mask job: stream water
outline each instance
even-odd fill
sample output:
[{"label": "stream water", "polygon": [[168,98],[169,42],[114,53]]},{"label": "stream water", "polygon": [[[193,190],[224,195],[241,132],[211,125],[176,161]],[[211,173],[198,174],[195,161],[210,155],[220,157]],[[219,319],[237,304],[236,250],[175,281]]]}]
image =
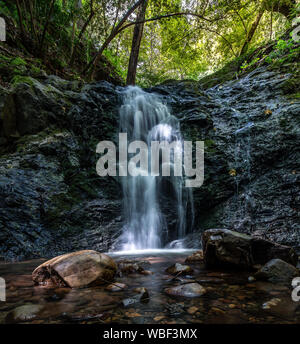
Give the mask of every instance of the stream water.
[{"label": "stream water", "polygon": [[[171,250],[161,251],[156,250],[152,254],[149,250],[146,254],[132,255],[122,253],[111,255],[116,260],[142,260],[153,273],[152,275],[131,274],[116,278],[116,282],[126,283],[127,288],[116,292],[106,291],[104,286],[80,289],[58,288],[51,289],[41,286],[34,286],[31,277],[32,271],[44,260],[35,260],[11,264],[7,263],[0,264],[0,275],[5,278],[7,285],[7,302],[0,302],[0,323],[118,323],[122,324],[139,323],[185,324],[200,323],[300,323],[300,310],[299,303],[293,302],[291,298],[291,290],[287,287],[272,284],[264,282],[248,282],[249,273],[245,272],[217,271],[206,270],[201,263],[191,265],[194,271],[192,275],[176,280],[164,270],[175,262],[184,263],[185,258],[192,252],[182,250],[177,252]],[[206,294],[197,298],[171,297],[165,293],[165,289],[179,284],[191,282],[197,280],[206,290]],[[125,307],[122,303],[123,299],[131,298],[136,295],[134,291],[135,287],[145,287],[149,292],[149,300],[145,302],[138,302]]]}]

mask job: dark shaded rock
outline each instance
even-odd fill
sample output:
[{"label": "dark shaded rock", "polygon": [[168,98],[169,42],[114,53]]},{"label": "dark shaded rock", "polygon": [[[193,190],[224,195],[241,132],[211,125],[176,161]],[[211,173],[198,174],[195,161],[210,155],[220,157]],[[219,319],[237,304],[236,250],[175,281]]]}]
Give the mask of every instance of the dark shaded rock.
[{"label": "dark shaded rock", "polygon": [[205,265],[211,267],[213,266],[232,265],[243,268],[251,268],[253,264],[253,260],[251,250],[251,237],[247,235],[240,233],[235,232],[225,229],[211,229],[213,230],[208,230],[203,233],[203,245],[204,261]]},{"label": "dark shaded rock", "polygon": [[63,116],[67,105],[64,99],[64,95],[57,89],[51,86],[47,87],[36,80],[31,79],[31,83],[24,83],[17,85],[14,91],[7,96],[3,109],[3,127],[5,137],[15,137],[27,134],[35,134],[47,128],[52,124],[57,123],[59,118]]},{"label": "dark shaded rock", "polygon": [[216,266],[234,266],[239,268],[252,269],[254,265],[260,264],[264,264],[272,258],[280,258],[295,265],[297,264],[297,256],[291,247],[281,245],[240,233],[225,229],[213,229],[203,232],[203,241],[204,261],[207,266],[211,267]]},{"label": "dark shaded rock", "polygon": [[188,297],[192,298],[195,297],[199,297],[205,294],[206,293],[206,289],[199,284],[197,283],[187,283],[189,284],[185,284],[165,289],[165,292],[169,295],[183,297]]},{"label": "dark shaded rock", "polygon": [[289,285],[290,287],[293,278],[299,276],[299,270],[292,265],[287,263],[280,259],[272,259],[267,263],[255,274],[255,278],[261,280],[265,280],[274,283]]},{"label": "dark shaded rock", "polygon": [[113,260],[107,255],[91,250],[86,250],[72,253],[53,258],[53,259],[44,263],[35,269],[32,274],[33,281],[37,284],[42,285],[46,285],[65,286],[73,288],[78,288],[93,285],[106,283],[114,279],[117,268],[117,266]]},{"label": "dark shaded rock", "polygon": [[253,237],[252,240],[252,255],[254,260],[254,264],[263,264],[267,261],[276,258],[278,258],[292,265],[296,266],[298,261],[298,257],[294,249],[288,246],[277,244],[273,242],[264,239]]},{"label": "dark shaded rock", "polygon": [[[78,81],[71,82],[52,76],[40,82],[33,80],[20,84],[6,97],[5,122],[7,139],[2,136],[2,114],[0,120],[0,140],[5,157],[0,156],[0,191],[1,195],[0,206],[0,254],[8,260],[21,260],[42,257],[51,257],[88,248],[100,251],[106,251],[116,247],[122,226],[121,205],[121,188],[116,178],[98,178],[95,167],[97,159],[95,152],[97,143],[105,138],[111,139],[115,134],[118,117],[118,96],[115,87],[105,82],[95,83],[81,91],[82,86]],[[77,109],[80,120],[70,119],[73,108]]]}]

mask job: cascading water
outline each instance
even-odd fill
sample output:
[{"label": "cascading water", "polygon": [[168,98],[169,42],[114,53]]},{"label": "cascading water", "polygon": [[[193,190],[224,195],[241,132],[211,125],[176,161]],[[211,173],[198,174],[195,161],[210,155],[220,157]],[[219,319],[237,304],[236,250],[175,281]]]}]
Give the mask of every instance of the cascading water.
[{"label": "cascading water", "polygon": [[[171,177],[151,176],[150,172],[147,176],[131,176],[121,177],[122,186],[123,188],[125,223],[122,236],[123,250],[130,251],[136,250],[162,248],[167,243],[173,240],[183,238],[186,232],[187,214],[187,206],[190,202],[192,208],[191,191],[184,188],[183,177],[175,177],[173,172],[174,166],[174,151],[170,160]],[[120,132],[127,133],[128,141],[144,141],[150,147],[152,141],[166,141],[170,143],[176,141],[178,149],[182,149],[183,143],[178,120],[170,114],[167,106],[163,104],[159,96],[151,93],[147,93],[137,87],[130,86],[126,88],[123,94],[123,104],[120,109]],[[149,167],[151,160],[151,154],[149,148]]]}]

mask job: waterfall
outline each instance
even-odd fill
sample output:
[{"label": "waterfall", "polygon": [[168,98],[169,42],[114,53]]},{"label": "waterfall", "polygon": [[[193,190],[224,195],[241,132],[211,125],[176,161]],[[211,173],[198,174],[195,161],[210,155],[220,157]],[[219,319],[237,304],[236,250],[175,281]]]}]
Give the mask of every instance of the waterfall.
[{"label": "waterfall", "polygon": [[[122,185],[125,223],[121,240],[124,250],[136,250],[162,248],[171,241],[183,238],[186,232],[187,217],[192,217],[192,198],[191,189],[187,190],[183,184],[183,177],[175,177],[173,172],[174,152],[172,152],[170,162],[171,177],[155,176],[132,176],[120,177]],[[152,141],[166,141],[170,143],[175,141],[182,150],[183,144],[179,122],[170,112],[159,96],[151,93],[147,93],[137,87],[129,86],[123,92],[123,104],[120,109],[120,132],[127,133],[129,143],[136,140],[143,141],[150,147]],[[151,163],[151,153],[149,148],[149,167]]]}]

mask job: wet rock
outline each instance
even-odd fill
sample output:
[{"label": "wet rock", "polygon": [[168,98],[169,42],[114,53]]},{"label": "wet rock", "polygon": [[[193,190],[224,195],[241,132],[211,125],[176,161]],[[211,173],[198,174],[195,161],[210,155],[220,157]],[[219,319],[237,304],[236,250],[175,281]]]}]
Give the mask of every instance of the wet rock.
[{"label": "wet rock", "polygon": [[247,235],[235,232],[225,229],[211,229],[213,230],[208,230],[203,233],[203,239],[204,261],[206,265],[210,267],[214,266],[231,265],[248,268],[253,265],[253,261],[251,253],[251,237]]},{"label": "wet rock", "polygon": [[78,288],[90,285],[101,284],[106,283],[114,278],[117,268],[115,262],[107,255],[91,250],[86,250],[67,254],[53,258],[53,259],[44,263],[35,269],[32,274],[33,281],[37,284],[44,285],[48,285],[65,286],[73,288]]},{"label": "wet rock", "polygon": [[272,283],[276,283],[281,284],[290,285],[293,278],[299,276],[299,270],[292,265],[287,263],[286,262],[279,259],[273,259],[266,264],[255,274],[255,278],[268,281]]},{"label": "wet rock", "polygon": [[37,317],[38,313],[44,308],[40,305],[34,304],[27,304],[16,308],[7,314],[6,322],[10,323],[11,322],[16,322],[14,323],[30,321]]},{"label": "wet rock", "polygon": [[127,288],[127,285],[123,283],[117,282],[114,283],[109,285],[105,288],[107,291],[116,292],[123,290],[123,289]]},{"label": "wet rock", "polygon": [[265,302],[262,306],[263,309],[271,309],[273,307],[277,306],[281,301],[282,300],[278,298],[274,298],[269,301]]},{"label": "wet rock", "polygon": [[193,269],[189,266],[187,265],[183,265],[179,263],[177,263],[173,265],[166,269],[166,272],[173,275],[188,275],[192,273],[193,273]]},{"label": "wet rock", "polygon": [[147,275],[152,273],[147,270],[145,270],[145,267],[147,267],[151,265],[148,261],[137,261],[127,260],[123,260],[118,262],[118,272],[119,276],[122,276],[124,274],[133,274],[135,273]]},{"label": "wet rock", "polygon": [[176,304],[166,304],[166,308],[170,316],[177,316],[183,313],[184,313],[184,307],[183,305],[179,303],[174,303]]},{"label": "wet rock", "polygon": [[206,289],[199,284],[197,283],[187,283],[189,284],[185,284],[165,289],[165,292],[169,295],[176,296],[191,297],[191,298],[195,297],[199,297],[205,294],[206,293]]},{"label": "wet rock", "polygon": [[294,250],[290,247],[273,243],[263,239],[259,239],[251,236],[226,229],[212,229],[204,232],[203,237],[204,261],[207,267],[221,266],[234,266],[239,268],[252,269],[255,264],[264,264],[269,260],[273,258],[280,258],[296,265],[296,255]]},{"label": "wet rock", "polygon": [[149,270],[145,270],[141,272],[141,274],[146,275],[153,275],[154,273],[154,272]]},{"label": "wet rock", "polygon": [[139,287],[134,289],[134,292],[138,293],[141,301],[149,300],[150,296],[149,297],[149,293],[147,289],[143,287]]},{"label": "wet rock", "polygon": [[150,299],[149,293],[147,289],[143,287],[139,287],[134,289],[134,292],[138,293],[138,295],[122,300],[122,304],[124,307],[128,307],[129,306],[140,302],[144,303],[148,303]]},{"label": "wet rock", "polygon": [[195,263],[202,262],[204,257],[203,256],[203,251],[201,250],[194,252],[192,255],[186,258],[185,263]]}]

